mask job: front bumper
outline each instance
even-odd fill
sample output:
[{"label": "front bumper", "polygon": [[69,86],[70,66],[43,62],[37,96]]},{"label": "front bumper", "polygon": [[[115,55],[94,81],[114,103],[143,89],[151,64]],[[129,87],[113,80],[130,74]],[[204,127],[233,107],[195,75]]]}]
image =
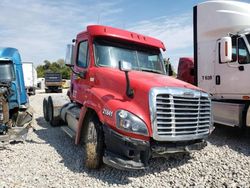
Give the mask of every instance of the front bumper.
[{"label": "front bumper", "polygon": [[7,130],[9,131],[5,134],[0,134],[0,147],[2,147],[8,144],[10,143],[8,142],[17,141],[22,141],[26,139],[27,135],[30,132],[28,131],[32,128],[29,124],[29,126],[23,127],[15,127]]},{"label": "front bumper", "polygon": [[5,129],[1,129],[0,136],[0,147],[2,147],[6,145],[10,142],[15,141],[21,141],[25,140],[29,131],[33,129],[32,124],[33,117],[33,113],[30,110],[32,109],[27,109],[26,111],[22,112],[18,112],[18,115],[15,121],[16,126],[14,127],[8,127],[5,125],[4,124],[0,125],[2,127],[6,127]]},{"label": "front bumper", "polygon": [[171,142],[158,142],[153,140],[149,141],[145,141],[127,137],[118,133],[104,125],[104,129],[105,145],[106,147],[103,159],[104,163],[118,169],[133,170],[143,169],[147,168],[148,164],[150,158],[155,157],[164,157],[167,155],[174,153],[186,153],[195,151],[200,150],[208,144],[202,139],[189,141]]},{"label": "front bumper", "polygon": [[104,126],[104,131],[105,143],[106,149],[104,154],[103,161],[104,163],[116,168],[121,169],[144,169],[147,165],[148,159],[149,161],[150,151],[150,142],[135,139],[124,136],[114,131],[106,126]]}]

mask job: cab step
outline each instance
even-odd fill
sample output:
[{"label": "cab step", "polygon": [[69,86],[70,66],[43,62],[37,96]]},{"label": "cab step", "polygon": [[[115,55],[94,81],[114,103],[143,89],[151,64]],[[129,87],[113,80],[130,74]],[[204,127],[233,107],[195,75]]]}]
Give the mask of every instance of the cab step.
[{"label": "cab step", "polygon": [[67,126],[62,126],[61,129],[69,136],[73,139],[75,139],[76,135],[76,133],[71,129]]}]

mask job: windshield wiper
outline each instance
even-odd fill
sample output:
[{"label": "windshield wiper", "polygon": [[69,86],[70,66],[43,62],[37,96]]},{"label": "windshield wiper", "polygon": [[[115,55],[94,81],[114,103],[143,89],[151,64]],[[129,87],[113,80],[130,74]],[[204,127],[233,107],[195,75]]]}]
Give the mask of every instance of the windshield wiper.
[{"label": "windshield wiper", "polygon": [[142,71],[155,73],[160,74],[164,74],[160,71],[149,69],[139,69]]}]

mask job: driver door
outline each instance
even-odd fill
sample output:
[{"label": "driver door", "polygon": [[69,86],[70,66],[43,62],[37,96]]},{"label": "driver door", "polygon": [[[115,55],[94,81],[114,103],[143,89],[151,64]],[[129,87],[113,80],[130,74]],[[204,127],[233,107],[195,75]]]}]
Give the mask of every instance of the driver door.
[{"label": "driver door", "polygon": [[221,63],[220,60],[220,41],[218,41],[217,48],[218,46],[217,53],[218,51],[217,61],[215,64],[215,89],[217,94],[220,95],[230,95],[230,96],[234,95],[238,95],[238,97],[241,97],[241,95],[245,95],[250,93],[250,85],[248,84],[249,80],[250,70],[250,56],[248,47],[249,45],[245,36],[233,36],[232,39],[232,61],[227,63]]},{"label": "driver door", "polygon": [[[73,73],[73,89],[72,87],[73,98],[78,102],[82,104],[83,102],[87,97],[89,87],[89,46],[88,41],[86,37],[84,37],[79,39],[76,45],[77,47],[77,49],[75,57],[76,57],[75,62],[74,71],[77,73]],[[78,73],[80,74],[75,74]]]}]

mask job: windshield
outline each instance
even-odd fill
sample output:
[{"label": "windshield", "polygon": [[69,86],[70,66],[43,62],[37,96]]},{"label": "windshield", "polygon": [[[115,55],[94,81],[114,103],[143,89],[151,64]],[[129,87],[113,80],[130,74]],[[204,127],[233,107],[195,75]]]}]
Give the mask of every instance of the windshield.
[{"label": "windshield", "polygon": [[0,82],[5,82],[12,81],[14,78],[14,73],[13,66],[12,62],[8,61],[0,61]]},{"label": "windshield", "polygon": [[95,43],[95,50],[96,64],[100,66],[104,66],[109,67],[118,68],[118,65],[119,61],[124,61],[128,62],[132,64],[132,68],[133,70],[144,71],[162,74],[165,74],[165,70],[163,66],[163,59],[161,55],[161,53],[159,49],[144,47],[136,45],[130,44],[132,43],[117,42],[113,42],[109,40],[101,39],[96,39],[94,45]]}]

